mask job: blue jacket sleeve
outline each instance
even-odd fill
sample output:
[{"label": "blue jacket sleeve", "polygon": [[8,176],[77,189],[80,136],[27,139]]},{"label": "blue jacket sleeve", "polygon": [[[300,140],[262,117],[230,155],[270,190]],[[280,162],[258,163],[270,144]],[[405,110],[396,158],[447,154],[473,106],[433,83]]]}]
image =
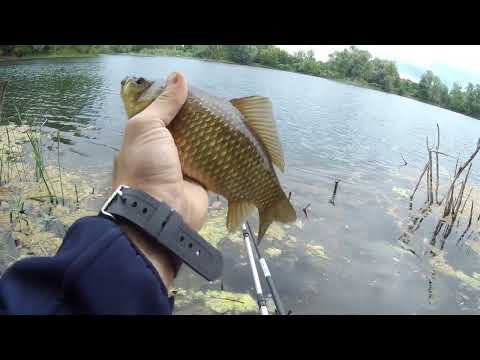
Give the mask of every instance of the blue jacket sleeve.
[{"label": "blue jacket sleeve", "polygon": [[168,293],[158,273],[151,264],[130,241],[117,225],[108,219],[96,216],[82,218],[74,223],[68,231],[60,248],[54,257],[31,257],[18,261],[7,270],[0,279],[0,313],[9,314],[156,314],[171,315],[173,307],[173,298],[168,298]]}]

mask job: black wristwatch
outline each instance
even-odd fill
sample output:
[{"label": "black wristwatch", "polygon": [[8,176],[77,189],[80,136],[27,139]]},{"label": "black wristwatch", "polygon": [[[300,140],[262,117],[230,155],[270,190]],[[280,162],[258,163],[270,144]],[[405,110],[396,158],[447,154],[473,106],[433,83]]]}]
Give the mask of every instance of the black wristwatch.
[{"label": "black wristwatch", "polygon": [[120,185],[105,203],[101,209],[101,214],[119,222],[126,220],[140,228],[154,241],[166,248],[196,272],[209,281],[213,281],[221,276],[223,265],[222,254],[185,223],[180,215],[165,203],[161,202],[144,192],[137,190],[125,185]]}]

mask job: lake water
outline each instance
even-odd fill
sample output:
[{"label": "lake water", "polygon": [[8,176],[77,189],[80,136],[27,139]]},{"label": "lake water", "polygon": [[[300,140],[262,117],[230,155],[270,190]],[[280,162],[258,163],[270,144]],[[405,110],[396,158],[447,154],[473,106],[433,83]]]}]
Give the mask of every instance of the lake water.
[{"label": "lake water", "polygon": [[[432,270],[429,257],[415,255],[403,249],[398,239],[409,222],[408,198],[427,159],[426,136],[433,144],[437,122],[441,130],[441,151],[453,156],[441,159],[441,168],[447,178],[453,170],[457,156],[464,161],[474,150],[480,135],[480,121],[406,98],[305,75],[259,68],[168,57],[102,56],[89,59],[58,59],[0,62],[0,79],[10,79],[5,113],[12,113],[12,103],[21,106],[27,113],[26,118],[44,124],[44,131],[61,130],[63,146],[62,160],[65,165],[93,172],[104,171],[107,185],[113,157],[121,144],[126,117],[119,94],[121,80],[127,75],[161,78],[173,71],[181,71],[191,84],[225,99],[253,95],[267,96],[271,99],[286,158],[286,171],[279,176],[286,192],[290,192],[301,223],[284,228],[287,234],[283,240],[265,239],[260,249],[276,248],[282,251],[281,255],[266,257],[285,306],[296,314],[381,314],[476,313],[480,312],[479,291],[475,283],[468,285],[458,276]],[[224,289],[233,292],[250,292],[254,297],[253,284],[243,246],[238,243],[225,248]],[[471,278],[480,273],[479,254],[467,246],[456,246],[456,239],[446,244],[442,255],[456,269]],[[183,270],[177,286],[191,289],[219,289],[219,284],[208,284],[187,270]],[[433,229],[427,221],[415,241],[419,243],[430,237]],[[475,159],[468,184],[479,183],[479,167]],[[335,206],[329,203],[336,178],[340,180]],[[425,198],[425,186],[419,189],[417,208]],[[317,256],[310,250],[322,247],[326,256]],[[178,313],[195,313],[196,309],[186,306]],[[307,219],[301,210],[310,203]],[[474,235],[470,242],[479,242]]]}]

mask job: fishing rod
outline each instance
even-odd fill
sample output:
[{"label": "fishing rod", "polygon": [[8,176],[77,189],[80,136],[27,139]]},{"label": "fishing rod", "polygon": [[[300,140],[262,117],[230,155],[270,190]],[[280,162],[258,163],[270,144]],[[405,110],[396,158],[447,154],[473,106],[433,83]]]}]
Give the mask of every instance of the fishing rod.
[{"label": "fishing rod", "polygon": [[254,235],[249,223],[247,220],[246,224],[248,228],[249,233],[252,238],[257,257],[261,266],[263,272],[273,298],[277,311],[279,315],[285,315],[286,313],[284,307],[277,290],[274,281],[272,277],[265,259],[261,254],[258,248],[257,242]]},{"label": "fishing rod", "polygon": [[250,242],[250,237],[249,233],[245,224],[244,223],[242,227],[243,231],[243,235],[247,250],[247,252],[251,268],[253,278],[257,295],[257,300],[261,315],[269,315],[265,299],[263,295],[262,289],[254,257],[252,249]]}]

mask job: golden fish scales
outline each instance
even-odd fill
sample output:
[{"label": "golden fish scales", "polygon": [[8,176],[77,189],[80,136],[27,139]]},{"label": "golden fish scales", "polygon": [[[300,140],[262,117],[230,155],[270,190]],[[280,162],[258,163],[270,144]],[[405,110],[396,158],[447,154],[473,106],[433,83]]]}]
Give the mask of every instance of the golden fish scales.
[{"label": "golden fish scales", "polygon": [[[271,105],[268,99],[256,96],[226,101],[215,97],[193,87],[189,87],[189,92],[185,104],[168,127],[172,134],[178,149],[182,170],[186,176],[202,184],[207,190],[220,194],[228,200],[229,206],[227,218],[227,227],[229,231],[235,231],[257,207],[260,216],[259,239],[262,238],[272,221],[289,222],[296,220],[295,211],[283,192],[271,161],[283,170],[283,154],[271,113]],[[164,85],[135,78],[128,78],[122,84],[122,96],[129,118],[142,110],[160,95]]]}]

